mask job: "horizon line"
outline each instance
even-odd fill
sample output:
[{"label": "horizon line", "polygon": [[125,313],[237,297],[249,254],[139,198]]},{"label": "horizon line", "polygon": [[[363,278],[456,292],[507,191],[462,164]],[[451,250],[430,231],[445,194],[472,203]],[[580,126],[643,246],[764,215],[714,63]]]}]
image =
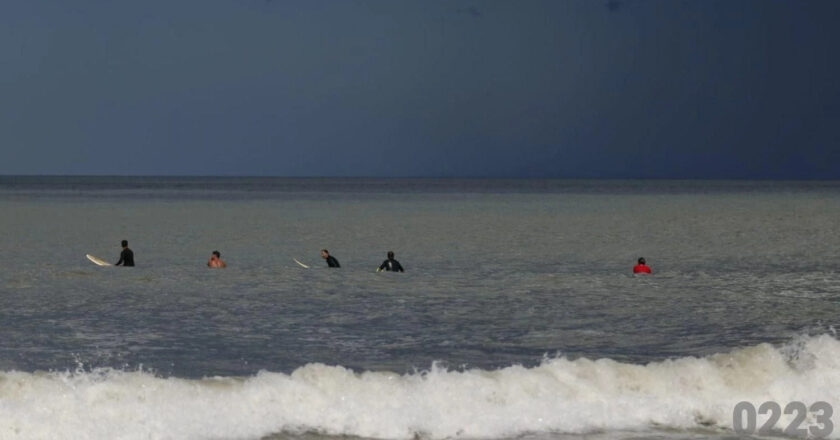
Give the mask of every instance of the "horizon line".
[{"label": "horizon line", "polygon": [[777,178],[769,177],[626,177],[558,177],[536,176],[493,176],[475,175],[453,176],[381,176],[359,175],[276,175],[254,174],[6,174],[0,173],[0,178],[36,178],[40,177],[49,178],[124,178],[265,178],[288,179],[363,179],[420,180],[555,180],[578,181],[761,181],[794,182],[840,181],[840,177],[836,178],[818,178],[796,177]]}]

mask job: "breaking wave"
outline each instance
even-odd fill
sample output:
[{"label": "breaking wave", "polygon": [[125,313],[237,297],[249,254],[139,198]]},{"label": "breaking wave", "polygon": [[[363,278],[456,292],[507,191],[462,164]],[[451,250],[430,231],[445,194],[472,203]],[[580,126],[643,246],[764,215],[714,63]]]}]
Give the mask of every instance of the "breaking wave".
[{"label": "breaking wave", "polygon": [[[389,439],[500,438],[532,433],[585,433],[605,431],[666,429],[731,429],[733,406],[740,401],[763,402],[826,401],[838,408],[840,396],[840,342],[830,335],[804,337],[781,347],[763,344],[701,358],[687,357],[641,365],[622,363],[607,359],[548,359],[533,368],[514,366],[492,371],[480,370],[451,371],[434,365],[429,371],[403,375],[384,372],[355,372],[339,366],[307,364],[289,374],[262,372],[247,378],[217,377],[194,380],[158,377],[147,372],[105,369],[59,373],[0,372],[0,439],[149,439],[258,438],[275,433],[313,433]],[[780,425],[794,416],[783,415]]]}]

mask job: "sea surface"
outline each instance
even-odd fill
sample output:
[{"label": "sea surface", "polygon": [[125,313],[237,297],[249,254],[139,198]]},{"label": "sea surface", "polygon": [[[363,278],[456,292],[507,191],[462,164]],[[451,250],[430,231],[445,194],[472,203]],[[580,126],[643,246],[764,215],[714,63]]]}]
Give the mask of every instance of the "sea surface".
[{"label": "sea surface", "polygon": [[[0,177],[0,439],[451,439],[720,439],[733,437],[733,408],[737,402],[827,402],[835,408],[834,422],[840,424],[840,276],[840,182],[471,180],[99,177],[4,177]],[[136,268],[97,267],[85,258],[88,253],[116,263],[123,238],[135,252]],[[376,273],[387,251],[394,251],[406,273]],[[213,249],[219,251],[229,267],[213,271],[205,266]],[[655,273],[634,277],[630,268],[644,256]],[[341,269],[328,269],[318,252],[325,247],[341,262]],[[773,435],[778,437],[795,416],[783,414]],[[802,426],[814,426],[817,417],[811,413]]]}]

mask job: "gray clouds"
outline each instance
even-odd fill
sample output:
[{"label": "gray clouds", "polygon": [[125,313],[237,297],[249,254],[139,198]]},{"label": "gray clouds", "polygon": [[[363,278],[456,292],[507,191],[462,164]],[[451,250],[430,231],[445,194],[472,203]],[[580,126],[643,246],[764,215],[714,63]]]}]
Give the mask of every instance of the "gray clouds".
[{"label": "gray clouds", "polygon": [[283,2],[254,1],[144,2],[125,4],[97,1],[66,2],[7,2],[0,6],[0,21],[8,35],[0,40],[0,50],[8,66],[0,72],[4,98],[0,106],[0,173],[347,175],[606,177],[837,177],[838,63],[832,54],[839,8],[831,2],[643,2],[527,1],[446,2],[332,1]]}]

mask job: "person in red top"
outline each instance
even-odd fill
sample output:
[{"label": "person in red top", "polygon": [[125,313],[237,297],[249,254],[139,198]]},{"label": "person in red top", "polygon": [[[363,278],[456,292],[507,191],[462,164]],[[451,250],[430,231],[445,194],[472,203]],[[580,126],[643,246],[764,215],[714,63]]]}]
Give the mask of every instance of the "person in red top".
[{"label": "person in red top", "polygon": [[638,260],[638,264],[633,268],[633,273],[636,274],[642,273],[645,274],[651,274],[652,272],[649,266],[646,265],[646,260],[642,257],[641,256]]}]

